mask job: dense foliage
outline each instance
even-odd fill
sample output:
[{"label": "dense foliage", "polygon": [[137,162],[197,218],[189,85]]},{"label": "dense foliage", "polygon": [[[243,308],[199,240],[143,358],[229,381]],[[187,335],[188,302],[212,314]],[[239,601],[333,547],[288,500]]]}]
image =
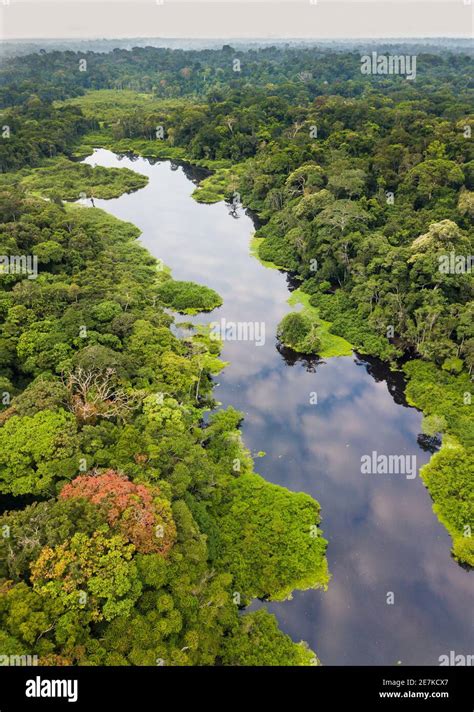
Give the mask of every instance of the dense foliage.
[{"label": "dense foliage", "polygon": [[316,326],[305,315],[298,312],[291,312],[285,316],[279,326],[277,335],[281,343],[294,349],[302,353],[320,353],[320,349],[321,343],[318,337]]},{"label": "dense foliage", "polygon": [[158,291],[159,297],[163,304],[181,313],[191,313],[194,311],[210,311],[222,304],[222,300],[215,291],[207,287],[190,282],[173,280],[172,279],[163,282]]},{"label": "dense foliage", "polygon": [[82,198],[98,198],[107,199],[117,197],[126,192],[130,192],[144,187],[148,181],[147,177],[125,168],[106,168],[73,162],[64,158],[46,160],[41,167],[33,170],[26,169],[16,172],[3,174],[0,179],[0,184],[6,188],[35,193],[56,201],[65,200],[73,201]]},{"label": "dense foliage", "polygon": [[[326,541],[321,537],[319,506],[311,498],[270,485],[256,475],[239,433],[240,414],[231,408],[217,411],[204,422],[204,411],[214,407],[211,376],[220,370],[219,345],[198,329],[179,339],[173,332],[169,309],[188,313],[218,307],[221,297],[206,287],[172,280],[136,242],[138,230],[97,210],[61,204],[80,195],[107,197],[142,186],[145,179],[129,172],[80,166],[70,161],[98,145],[154,157],[186,159],[215,170],[196,191],[197,200],[236,199],[257,212],[261,224],[253,247],[263,261],[293,272],[304,309],[285,317],[280,327],[280,340],[299,350],[343,356],[350,346],[393,362],[407,356],[408,400],[425,412],[427,433],[444,435],[443,448],[422,472],[438,514],[451,533],[457,560],[474,565],[473,526],[471,373],[474,365],[472,274],[466,267],[472,246],[474,171],[469,58],[464,55],[419,54],[417,83],[395,76],[362,76],[357,52],[272,48],[242,52],[227,46],[219,51],[187,52],[142,48],[104,53],[51,52],[7,60],[0,72],[3,137],[0,143],[0,254],[36,256],[39,267],[38,279],[3,272],[0,299],[0,488],[10,509],[1,516],[1,639],[5,653],[37,653],[44,664],[315,664],[315,654],[283,635],[267,612],[238,615],[238,607],[254,597],[283,598],[296,587],[327,586]],[[465,259],[464,269],[441,271],[442,260],[451,254]]]},{"label": "dense foliage", "polygon": [[[175,283],[135,241],[139,230],[96,209],[61,205],[4,191],[0,200],[3,221],[0,238],[4,253],[34,252],[39,258],[39,276],[32,281],[19,274],[6,274],[1,299],[0,353],[2,404],[0,436],[0,490],[15,508],[14,495],[32,496],[38,501],[24,508],[5,513],[0,519],[2,647],[6,654],[37,654],[43,664],[207,664],[245,660],[244,648],[252,649],[251,663],[260,659],[259,648],[243,639],[251,634],[261,640],[261,660],[274,665],[287,649],[291,664],[310,664],[315,656],[283,635],[266,612],[247,628],[238,616],[238,606],[258,595],[281,599],[297,587],[326,586],[325,539],[310,534],[319,523],[319,506],[310,498],[270,485],[252,471],[252,461],[241,442],[238,428],[241,415],[232,409],[216,412],[203,428],[204,410],[213,406],[211,375],[220,371],[219,345],[201,331],[179,339],[171,332],[172,319],[165,306],[208,308],[221,301],[213,291],[190,283]],[[244,540],[236,511],[244,512],[248,534]],[[231,653],[228,638],[237,635],[239,649]],[[274,557],[273,574],[268,576],[268,552]]]}]

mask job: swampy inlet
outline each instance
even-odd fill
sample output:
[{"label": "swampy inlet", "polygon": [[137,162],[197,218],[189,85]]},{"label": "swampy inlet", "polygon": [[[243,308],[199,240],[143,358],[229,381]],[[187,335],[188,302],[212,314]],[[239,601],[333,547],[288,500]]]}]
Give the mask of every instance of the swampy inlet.
[{"label": "swampy inlet", "polygon": [[[5,68],[4,117],[20,138],[3,145],[0,180],[1,250],[8,259],[24,254],[38,258],[35,278],[6,266],[1,276],[0,464],[1,514],[0,612],[8,654],[36,655],[44,665],[434,665],[472,651],[473,480],[472,349],[472,273],[437,269],[444,254],[468,255],[472,247],[473,159],[461,126],[469,125],[467,92],[440,49],[434,62],[418,58],[416,87],[392,77],[374,83],[370,94],[350,52],[323,52],[315,59],[307,49],[242,51],[254,68],[255,86],[237,82],[222,90],[229,50],[208,50],[206,75],[201,52],[149,48],[90,55],[98,83],[86,87],[66,73],[73,58],[66,52],[25,56]],[[158,65],[161,85],[131,80],[138,67],[152,73]],[[24,77],[35,75],[42,90],[33,97]],[[456,58],[462,73],[468,70],[462,46]],[[305,83],[296,77],[309,68],[313,73]]]}]

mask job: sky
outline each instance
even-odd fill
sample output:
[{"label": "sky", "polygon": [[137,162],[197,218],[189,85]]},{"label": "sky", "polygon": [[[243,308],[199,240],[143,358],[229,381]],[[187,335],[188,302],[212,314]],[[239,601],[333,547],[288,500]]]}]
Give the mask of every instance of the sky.
[{"label": "sky", "polygon": [[316,39],[320,38],[459,37],[473,37],[474,0],[205,0],[48,0],[0,0],[0,39],[107,38],[147,37],[166,38],[256,38],[260,39],[295,38]]}]

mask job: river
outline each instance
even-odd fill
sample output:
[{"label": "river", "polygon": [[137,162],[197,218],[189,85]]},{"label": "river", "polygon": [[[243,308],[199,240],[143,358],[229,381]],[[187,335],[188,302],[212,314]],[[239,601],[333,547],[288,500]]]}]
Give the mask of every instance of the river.
[{"label": "river", "polygon": [[307,492],[321,503],[323,535],[329,540],[328,561],[332,578],[327,591],[295,591],[292,600],[279,603],[253,602],[251,609],[264,605],[279,618],[281,628],[296,641],[306,640],[326,665],[437,665],[439,657],[452,651],[466,655],[472,653],[472,578],[450,556],[450,537],[432,512],[432,502],[420,478],[409,479],[403,474],[361,474],[361,456],[369,453],[415,455],[418,467],[427,462],[431,454],[420,446],[421,414],[403,401],[403,380],[378,361],[353,355],[325,360],[297,358],[293,353],[277,348],[276,326],[288,309],[289,277],[276,269],[268,269],[249,253],[249,243],[255,228],[251,218],[240,208],[234,216],[226,203],[200,204],[191,198],[196,174],[191,168],[134,157],[122,157],[100,148],[84,162],[110,167],[128,167],[149,177],[146,188],[111,200],[94,200],[96,206],[140,227],[142,245],[171,268],[174,279],[195,281],[213,288],[223,297],[223,306],[211,314],[199,315],[199,321],[264,322],[266,342],[261,347],[250,341],[225,341],[222,356],[230,364],[216,379],[215,397],[224,405],[232,405],[244,413],[243,432],[245,443],[252,452],[265,451],[266,456],[255,460],[255,468],[265,479],[293,490]]}]

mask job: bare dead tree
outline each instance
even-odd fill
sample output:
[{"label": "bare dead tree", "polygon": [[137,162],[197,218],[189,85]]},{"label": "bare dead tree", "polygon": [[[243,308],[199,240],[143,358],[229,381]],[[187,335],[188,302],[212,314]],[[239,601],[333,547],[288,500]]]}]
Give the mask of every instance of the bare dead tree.
[{"label": "bare dead tree", "polygon": [[115,369],[109,368],[102,370],[86,370],[80,367],[63,378],[63,382],[68,392],[68,407],[75,415],[77,419],[83,422],[93,422],[99,417],[110,419],[115,417],[122,418],[133,409],[133,401],[125,391],[116,386]]},{"label": "bare dead tree", "polygon": [[300,121],[296,120],[289,131],[290,138],[293,139],[295,138],[297,134],[303,127],[305,123],[304,121]]},{"label": "bare dead tree", "polygon": [[237,118],[230,116],[225,118],[225,123],[227,127],[231,133],[232,134],[234,133],[233,128],[237,122]]}]

